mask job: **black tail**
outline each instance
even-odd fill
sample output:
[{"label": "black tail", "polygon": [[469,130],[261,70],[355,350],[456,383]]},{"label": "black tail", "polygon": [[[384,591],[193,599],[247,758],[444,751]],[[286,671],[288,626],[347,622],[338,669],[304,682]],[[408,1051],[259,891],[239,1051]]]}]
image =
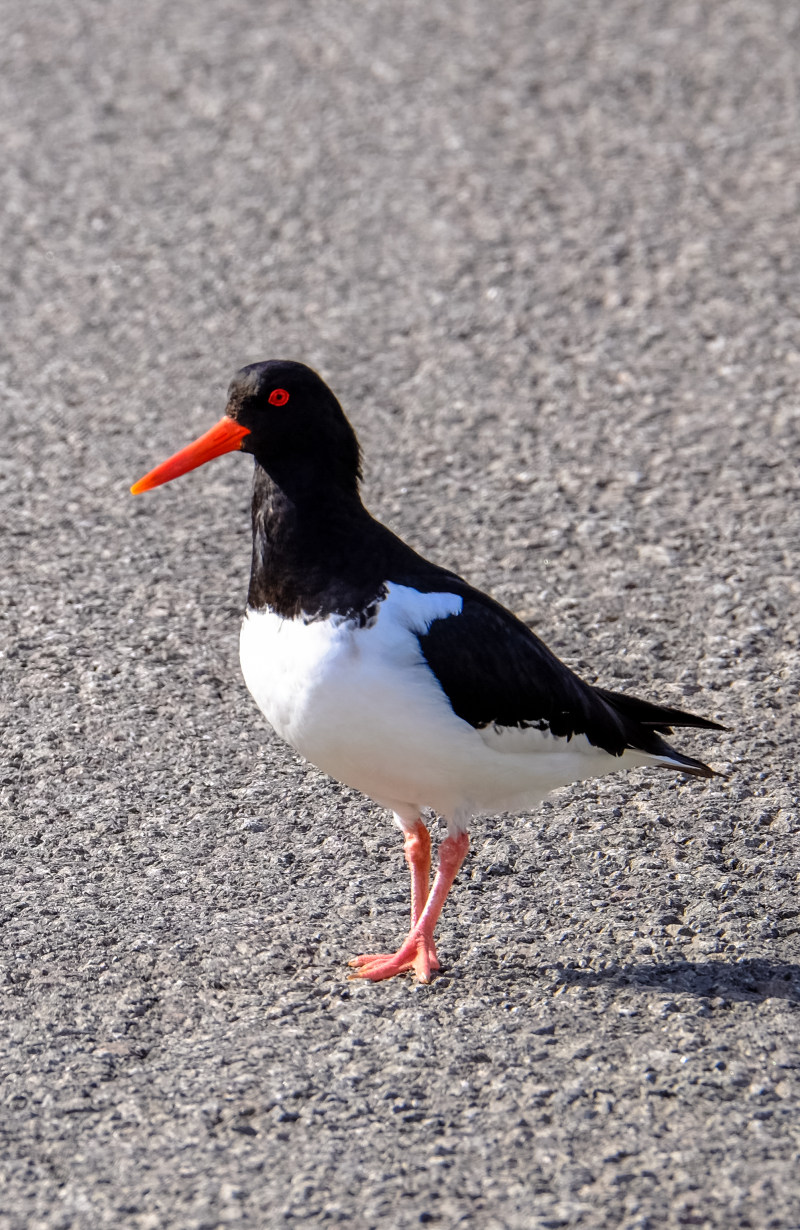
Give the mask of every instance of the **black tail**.
[{"label": "black tail", "polygon": [[[671,735],[674,727],[690,727],[714,730],[725,730],[724,726],[711,720],[688,713],[679,709],[657,705],[634,696],[617,693],[603,688],[594,689],[610,707],[624,718],[644,728],[650,737],[642,741],[646,746],[638,745],[639,750],[665,757],[664,768],[672,768],[691,775],[708,778],[718,775],[702,762],[678,752],[657,735]],[[635,737],[629,746],[638,747]]]},{"label": "black tail", "polygon": [[727,728],[716,722],[691,714],[679,709],[657,705],[634,696],[622,694],[595,686],[596,692],[619,713],[659,733],[671,735],[673,727],[692,727],[705,729],[722,730]]}]

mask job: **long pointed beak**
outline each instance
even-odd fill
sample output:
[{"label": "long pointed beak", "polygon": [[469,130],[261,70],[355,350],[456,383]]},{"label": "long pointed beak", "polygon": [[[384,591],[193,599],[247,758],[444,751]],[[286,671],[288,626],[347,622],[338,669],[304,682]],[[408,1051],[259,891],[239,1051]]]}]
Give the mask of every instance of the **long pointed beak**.
[{"label": "long pointed beak", "polygon": [[163,484],[195,468],[220,455],[240,449],[245,436],[250,433],[250,429],[243,426],[228,416],[224,416],[218,423],[196,440],[153,469],[131,487],[131,494],[138,494]]}]

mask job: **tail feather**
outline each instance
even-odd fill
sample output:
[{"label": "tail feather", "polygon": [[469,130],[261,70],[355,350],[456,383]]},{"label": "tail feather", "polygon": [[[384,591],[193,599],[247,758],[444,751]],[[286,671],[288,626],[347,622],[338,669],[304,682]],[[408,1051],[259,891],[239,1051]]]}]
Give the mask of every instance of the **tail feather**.
[{"label": "tail feather", "polygon": [[[658,758],[654,762],[657,766],[704,778],[719,776],[709,766],[672,748],[660,735],[671,735],[674,727],[689,727],[713,730],[725,730],[723,726],[714,721],[691,714],[676,708],[657,705],[634,696],[627,695],[601,688],[595,688],[598,694],[628,725],[629,746]],[[640,737],[635,736],[638,727]]]},{"label": "tail feather", "polygon": [[641,699],[637,697],[619,693],[595,686],[595,691],[614,709],[621,715],[659,733],[671,735],[673,727],[691,727],[704,729],[725,730],[724,726],[711,720],[694,715],[680,709],[658,705]]},{"label": "tail feather", "polygon": [[664,743],[663,759],[659,759],[656,763],[658,768],[672,769],[695,777],[710,778],[721,775],[699,760],[683,755]]}]

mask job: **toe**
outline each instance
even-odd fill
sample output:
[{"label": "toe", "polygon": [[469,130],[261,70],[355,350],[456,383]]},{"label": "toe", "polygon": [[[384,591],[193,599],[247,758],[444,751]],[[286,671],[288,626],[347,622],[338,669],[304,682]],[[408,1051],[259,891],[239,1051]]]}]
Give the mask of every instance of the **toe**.
[{"label": "toe", "polygon": [[417,953],[413,961],[413,966],[417,979],[422,983],[430,983],[432,973],[438,971],[440,967],[434,943],[426,941],[425,937],[420,937]]},{"label": "toe", "polygon": [[391,959],[394,954],[386,953],[375,953],[371,954],[364,954],[358,955],[348,961],[349,967],[359,967],[364,966],[376,961],[387,961]]},{"label": "toe", "polygon": [[350,961],[349,965],[356,968],[349,976],[350,980],[361,979],[375,981],[387,979],[412,967],[413,958],[403,958],[399,952],[395,954],[375,954],[358,957]]}]

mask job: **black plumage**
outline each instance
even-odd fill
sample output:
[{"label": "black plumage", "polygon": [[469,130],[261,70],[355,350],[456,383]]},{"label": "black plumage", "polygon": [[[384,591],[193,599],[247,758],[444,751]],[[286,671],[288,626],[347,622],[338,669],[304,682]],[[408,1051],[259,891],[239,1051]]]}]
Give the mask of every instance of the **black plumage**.
[{"label": "black plumage", "polygon": [[[463,598],[462,613],[435,620],[419,638],[422,654],[457,715],[473,727],[539,727],[566,739],[583,733],[593,745],[619,757],[627,747],[675,760],[686,773],[710,777],[713,772],[699,761],[676,752],[660,737],[676,725],[720,729],[713,721],[589,685],[562,663],[527,626],[496,602],[449,571],[426,560],[370,515],[359,495],[360,455],[355,434],[331,391],[301,365],[268,362],[243,369],[232,383],[229,409],[239,421],[254,426],[243,447],[257,454],[252,507],[253,553],[248,605],[255,610],[268,608],[288,618],[319,619],[334,615],[366,622],[366,612],[385,596],[385,583],[392,582],[426,592],[451,592]],[[258,417],[259,391],[279,383],[291,384],[292,396],[285,409],[268,406],[263,420]]]}]

